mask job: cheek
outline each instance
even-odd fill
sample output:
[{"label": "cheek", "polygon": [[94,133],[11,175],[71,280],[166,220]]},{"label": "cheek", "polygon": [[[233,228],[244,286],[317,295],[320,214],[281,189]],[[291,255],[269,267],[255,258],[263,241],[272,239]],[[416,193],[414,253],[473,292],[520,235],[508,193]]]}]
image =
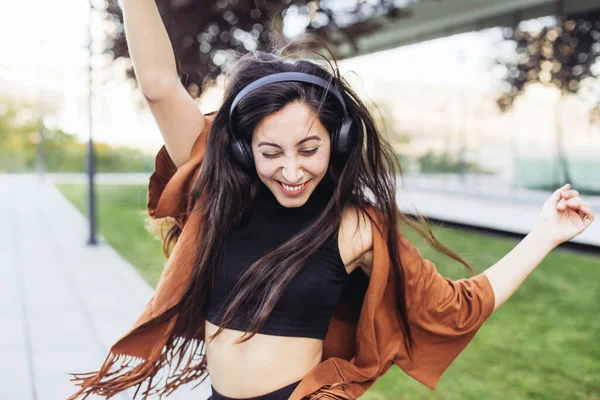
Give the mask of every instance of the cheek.
[{"label": "cheek", "polygon": [[259,154],[257,158],[255,154],[255,166],[258,176],[269,178],[276,174],[276,173],[279,168],[278,163],[272,160],[268,160],[263,157]]},{"label": "cheek", "polygon": [[255,150],[254,146],[252,146],[252,150],[254,161],[255,168],[258,175],[263,178],[270,178],[274,174],[277,169],[277,165],[271,160],[265,159],[259,152]]},{"label": "cheek", "polygon": [[320,176],[325,174],[327,170],[329,162],[329,154],[324,152],[324,154],[314,156],[307,159],[304,163],[304,169],[311,173],[311,174],[316,176]]}]

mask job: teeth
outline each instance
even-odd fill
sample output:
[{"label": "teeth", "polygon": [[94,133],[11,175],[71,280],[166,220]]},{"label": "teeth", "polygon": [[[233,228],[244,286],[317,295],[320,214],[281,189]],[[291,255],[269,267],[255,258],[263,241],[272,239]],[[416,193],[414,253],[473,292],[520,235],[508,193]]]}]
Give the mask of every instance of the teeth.
[{"label": "teeth", "polygon": [[301,189],[302,189],[305,184],[304,182],[303,184],[296,186],[290,186],[280,182],[285,189],[289,191],[297,191]]}]

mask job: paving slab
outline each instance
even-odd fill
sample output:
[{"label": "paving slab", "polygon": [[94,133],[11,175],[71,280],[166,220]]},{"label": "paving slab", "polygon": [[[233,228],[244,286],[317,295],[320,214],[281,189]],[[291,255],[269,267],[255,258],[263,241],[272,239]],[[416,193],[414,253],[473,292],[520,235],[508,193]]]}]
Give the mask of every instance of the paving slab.
[{"label": "paving slab", "polygon": [[[153,289],[137,271],[99,237],[101,243],[97,246],[86,245],[88,231],[86,218],[65,199],[49,180],[39,178],[35,175],[17,174],[0,176],[0,249],[0,314],[2,332],[0,336],[0,399],[28,400],[63,399],[76,390],[66,372],[84,372],[98,369],[112,344],[130,327],[153,294]],[[193,383],[182,387],[168,398],[201,400],[210,397],[210,377],[192,391]],[[129,389],[114,398],[122,400],[133,398],[134,389]],[[89,396],[98,399],[103,397]]]}]

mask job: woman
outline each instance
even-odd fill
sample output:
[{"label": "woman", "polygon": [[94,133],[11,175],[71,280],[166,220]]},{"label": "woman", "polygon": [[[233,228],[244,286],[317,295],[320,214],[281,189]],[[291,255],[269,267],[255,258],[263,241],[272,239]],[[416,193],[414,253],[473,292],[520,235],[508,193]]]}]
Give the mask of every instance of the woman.
[{"label": "woman", "polygon": [[[424,228],[401,214],[396,205],[395,177],[401,170],[391,146],[382,138],[368,110],[339,75],[335,64],[329,69],[293,54],[293,44],[315,46],[323,43],[309,39],[286,46],[280,54],[254,52],[240,59],[229,73],[223,103],[217,112],[204,116],[178,80],[168,39],[153,1],[124,0],[125,26],[136,76],[166,143],[157,157],[156,170],[150,181],[148,207],[152,218],[173,217],[175,221],[165,238],[165,253],[170,256],[152,301],[131,330],[119,340],[99,372],[76,376],[83,388],[74,395],[95,393],[109,397],[128,387],[147,383],[145,395],[168,394],[184,383],[211,376],[213,399],[356,398],[394,363],[431,388],[492,312],[506,300],[553,247],[583,231],[595,218],[587,203],[566,186],[556,191],[544,206],[537,228],[501,261],[474,278],[455,282],[442,278],[395,228],[400,221],[418,230],[439,250],[470,267],[462,258],[439,244],[425,223]],[[163,383],[152,393],[154,377],[162,367],[172,367]],[[118,355],[138,357],[120,365]]]}]

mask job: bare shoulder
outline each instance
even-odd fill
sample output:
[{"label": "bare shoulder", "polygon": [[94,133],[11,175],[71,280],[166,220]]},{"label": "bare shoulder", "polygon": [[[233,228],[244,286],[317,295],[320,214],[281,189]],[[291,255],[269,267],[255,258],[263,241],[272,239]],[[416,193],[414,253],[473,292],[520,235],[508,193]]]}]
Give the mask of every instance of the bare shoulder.
[{"label": "bare shoulder", "polygon": [[338,239],[338,243],[341,257],[349,274],[353,272],[356,267],[360,267],[366,274],[370,276],[372,260],[373,235],[372,232],[371,221],[367,214],[355,206],[347,206],[344,210],[342,214]]}]

